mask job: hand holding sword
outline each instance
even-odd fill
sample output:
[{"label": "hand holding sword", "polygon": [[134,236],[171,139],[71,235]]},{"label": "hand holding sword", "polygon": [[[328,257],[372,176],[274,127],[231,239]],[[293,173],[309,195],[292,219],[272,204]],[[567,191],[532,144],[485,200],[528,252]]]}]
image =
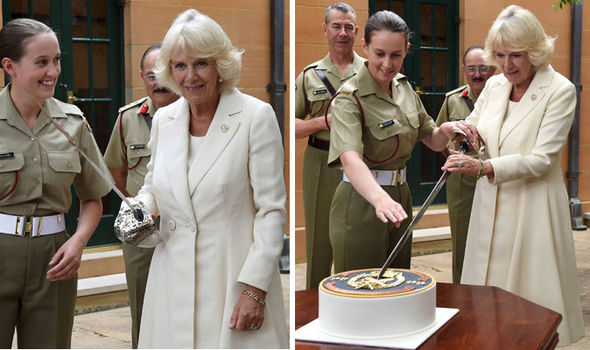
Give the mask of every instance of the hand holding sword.
[{"label": "hand holding sword", "polygon": [[[425,201],[419,211],[401,237],[385,262],[380,271],[377,278],[381,278],[391,263],[397,255],[409,237],[409,235],[413,228],[419,221],[445,183],[451,172],[443,167],[444,172]],[[454,139],[459,138],[459,152],[450,150],[452,155],[456,155],[460,154],[464,157],[469,157],[479,164],[483,164],[482,162],[464,154],[471,150],[476,150],[478,153],[478,158],[485,150],[485,146],[480,136],[476,135],[477,143],[472,143],[470,138],[456,132]],[[463,163],[460,160],[453,164],[459,169],[463,167]],[[446,166],[449,161],[447,160]]]}]

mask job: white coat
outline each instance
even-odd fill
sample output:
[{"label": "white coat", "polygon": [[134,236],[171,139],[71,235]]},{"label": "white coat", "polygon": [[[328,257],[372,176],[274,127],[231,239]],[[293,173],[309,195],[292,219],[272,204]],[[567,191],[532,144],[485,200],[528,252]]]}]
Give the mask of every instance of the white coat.
[{"label": "white coat", "polygon": [[477,182],[469,228],[461,283],[497,286],[562,314],[563,318],[558,330],[560,345],[566,345],[579,339],[584,335],[584,331],[567,194],[561,169],[561,155],[573,120],[576,103],[575,87],[567,79],[549,66],[537,71],[526,92],[510,115],[506,116],[507,106],[513,85],[501,74],[490,78],[477,101],[474,111],[466,120],[475,125],[486,144],[494,174],[492,178],[483,177]]},{"label": "white coat", "polygon": [[[235,89],[221,95],[218,107],[193,163],[187,164],[189,145],[189,104],[184,98],[158,110],[154,119],[149,146],[152,152],[144,185],[136,198],[142,201],[151,212],[160,216],[160,231],[152,240],[156,245],[148,277],[139,338],[139,348],[271,348],[288,347],[288,337],[278,265],[286,216],[285,207],[285,189],[283,177],[283,148],[276,118],[271,106]],[[246,284],[268,291],[263,326],[257,331],[239,331],[228,328],[233,309]]]}]

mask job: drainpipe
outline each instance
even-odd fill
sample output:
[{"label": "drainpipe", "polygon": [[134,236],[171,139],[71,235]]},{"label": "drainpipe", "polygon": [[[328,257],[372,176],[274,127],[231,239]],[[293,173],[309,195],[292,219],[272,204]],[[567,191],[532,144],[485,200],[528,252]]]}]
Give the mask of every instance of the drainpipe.
[{"label": "drainpipe", "polygon": [[[284,0],[270,0],[271,28],[271,81],[267,86],[267,90],[271,96],[271,104],[276,115],[282,138],[284,141],[284,97],[286,90],[286,85],[284,81],[284,18],[285,14],[284,9]],[[279,262],[279,268],[281,273],[289,273],[290,260],[289,257],[289,236],[283,233],[283,247]]]},{"label": "drainpipe", "polygon": [[568,154],[568,169],[566,175],[568,186],[568,191],[572,228],[575,230],[585,230],[586,228],[583,222],[582,215],[582,206],[578,196],[579,160],[579,150],[580,104],[580,94],[582,89],[581,80],[581,50],[582,28],[582,12],[583,2],[580,1],[571,3],[572,9],[572,22],[571,71],[571,79],[576,89],[577,100],[574,121],[569,133]]},{"label": "drainpipe", "polygon": [[286,91],[286,85],[284,81],[284,18],[285,14],[284,9],[284,0],[270,0],[271,28],[271,81],[267,86],[267,90],[271,95],[271,104],[275,112],[281,133],[284,140],[284,95]]}]

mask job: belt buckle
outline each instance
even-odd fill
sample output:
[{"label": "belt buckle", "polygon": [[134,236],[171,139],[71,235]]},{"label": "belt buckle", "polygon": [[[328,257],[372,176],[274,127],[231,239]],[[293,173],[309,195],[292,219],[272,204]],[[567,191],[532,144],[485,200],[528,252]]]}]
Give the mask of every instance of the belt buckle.
[{"label": "belt buckle", "polygon": [[24,221],[23,236],[25,236],[27,234],[32,234],[33,223],[32,222],[32,216],[28,216],[26,215],[23,217]]}]

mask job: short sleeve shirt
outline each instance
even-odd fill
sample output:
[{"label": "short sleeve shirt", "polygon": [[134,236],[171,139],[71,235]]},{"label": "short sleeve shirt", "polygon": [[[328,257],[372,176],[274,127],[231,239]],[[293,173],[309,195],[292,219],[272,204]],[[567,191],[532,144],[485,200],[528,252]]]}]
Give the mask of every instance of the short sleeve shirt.
[{"label": "short sleeve shirt", "polygon": [[436,126],[441,126],[443,122],[462,120],[466,118],[471,113],[463,96],[464,91],[467,91],[467,96],[474,105],[477,99],[467,84],[446,94],[446,97],[440,110],[436,120]]},{"label": "short sleeve shirt", "polygon": [[108,144],[104,157],[106,163],[109,168],[118,169],[123,169],[127,168],[127,175],[126,190],[132,196],[136,196],[143,185],[145,177],[147,173],[147,166],[151,156],[151,150],[147,147],[150,137],[150,128],[145,118],[150,118],[155,115],[156,108],[149,97],[145,97],[121,108]]},{"label": "short sleeve shirt", "polygon": [[343,153],[349,151],[355,151],[362,155],[364,161],[370,169],[389,170],[402,168],[411,155],[412,149],[417,142],[431,133],[435,126],[434,121],[426,112],[419,97],[414,91],[405,76],[399,74],[392,80],[392,98],[387,94],[372,76],[366,66],[363,66],[358,75],[344,84],[331,106],[332,119],[331,140],[328,162],[328,166],[340,166],[339,156]]},{"label": "short sleeve shirt", "polygon": [[[30,130],[16,109],[10,96],[10,84],[0,92],[0,212],[15,215],[34,215],[38,216],[65,212],[70,208],[72,200],[71,187],[73,185],[81,201],[101,198],[110,191],[110,186],[68,140],[64,134],[48,119],[43,110],[40,114],[33,131]],[[90,128],[80,109],[74,105],[64,103],[56,99],[52,98],[45,101],[44,108],[71,136],[89,158],[93,160],[108,176],[108,171]]]},{"label": "short sleeve shirt", "polygon": [[[314,70],[322,70],[333,87],[337,91],[343,83],[355,76],[362,67],[365,60],[354,52],[353,61],[346,72],[341,76],[339,72],[328,55],[321,60],[313,63],[305,68],[297,77],[295,83],[295,116],[300,119],[305,119],[309,114],[310,118],[324,117],[332,96],[323,82]],[[329,131],[325,130],[319,130],[313,135],[319,138],[329,141]]]}]

